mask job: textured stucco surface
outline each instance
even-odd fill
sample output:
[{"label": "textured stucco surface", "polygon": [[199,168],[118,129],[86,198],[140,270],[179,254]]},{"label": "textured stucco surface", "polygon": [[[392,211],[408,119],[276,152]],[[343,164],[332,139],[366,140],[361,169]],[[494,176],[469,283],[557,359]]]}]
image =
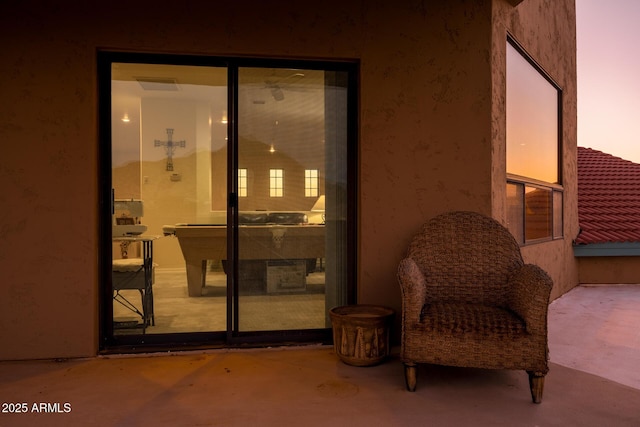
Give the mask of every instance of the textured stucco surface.
[{"label": "textured stucco surface", "polygon": [[493,61],[494,103],[492,107],[493,139],[493,175],[494,183],[493,216],[499,219],[505,219],[505,163],[505,80],[504,71],[506,66],[504,33],[508,33],[523,47],[532,58],[556,83],[562,91],[561,171],[564,194],[564,239],[551,242],[524,247],[522,251],[525,261],[538,264],[548,272],[555,282],[551,297],[555,299],[575,286],[577,282],[577,264],[572,251],[572,240],[578,235],[577,201],[577,113],[575,5],[573,1],[556,2],[549,0],[537,1],[524,1],[514,8],[502,1],[494,1],[493,46]]},{"label": "textured stucco surface", "polygon": [[100,49],[217,55],[251,55],[360,61],[358,220],[358,302],[381,303],[400,310],[400,295],[394,272],[408,242],[421,223],[435,214],[452,209],[469,209],[504,218],[504,44],[509,30],[564,88],[564,106],[565,240],[524,248],[526,260],[539,263],[554,277],[556,296],[577,284],[577,274],[569,243],[577,231],[575,184],[575,7],[573,1],[526,0],[514,9],[506,0],[373,2],[325,1],[310,9],[301,9],[299,2],[233,2],[223,3],[189,2],[168,9],[146,0],[126,5],[72,1],[50,2],[29,0],[5,5],[0,37],[4,48],[0,84],[4,102],[0,106],[0,131],[4,140],[0,177],[5,185],[0,197],[3,208],[0,218],[0,272],[0,359],[92,356],[98,349],[98,167],[96,51]]},{"label": "textured stucco surface", "polygon": [[640,283],[640,259],[636,256],[609,256],[605,257],[578,257],[579,284],[621,284]]}]

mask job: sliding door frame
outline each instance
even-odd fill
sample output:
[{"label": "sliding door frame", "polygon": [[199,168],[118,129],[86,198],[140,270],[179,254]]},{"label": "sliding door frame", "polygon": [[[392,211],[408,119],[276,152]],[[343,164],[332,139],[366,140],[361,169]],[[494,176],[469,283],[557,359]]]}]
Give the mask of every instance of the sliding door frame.
[{"label": "sliding door frame", "polygon": [[[238,157],[238,69],[244,67],[299,68],[346,72],[347,80],[347,172],[347,234],[346,239],[347,277],[346,302],[356,303],[356,270],[357,248],[358,118],[358,78],[359,66],[356,61],[329,61],[259,58],[243,58],[108,51],[99,51],[97,55],[99,172],[98,228],[99,246],[98,271],[98,297],[99,352],[104,353],[126,353],[185,349],[283,345],[315,342],[330,343],[332,339],[331,328],[299,330],[239,332],[238,317],[238,215],[237,179]],[[131,335],[115,335],[113,327],[113,309],[111,269],[112,257],[112,194],[111,67],[112,63],[133,63],[225,67],[228,73],[227,86],[228,117],[227,130],[228,138],[227,195],[227,253],[233,261],[227,283],[227,331]]]}]

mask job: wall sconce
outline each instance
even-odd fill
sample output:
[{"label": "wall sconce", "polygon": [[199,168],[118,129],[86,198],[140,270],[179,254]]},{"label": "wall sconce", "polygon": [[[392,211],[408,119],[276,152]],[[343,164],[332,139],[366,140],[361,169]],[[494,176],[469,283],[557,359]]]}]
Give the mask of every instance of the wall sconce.
[{"label": "wall sconce", "polygon": [[317,200],[311,209],[312,212],[322,212],[322,224],[325,224],[326,220],[325,215],[325,195],[321,195]]},{"label": "wall sconce", "polygon": [[125,123],[129,123],[130,121],[129,117],[127,113],[125,113],[121,120]]}]

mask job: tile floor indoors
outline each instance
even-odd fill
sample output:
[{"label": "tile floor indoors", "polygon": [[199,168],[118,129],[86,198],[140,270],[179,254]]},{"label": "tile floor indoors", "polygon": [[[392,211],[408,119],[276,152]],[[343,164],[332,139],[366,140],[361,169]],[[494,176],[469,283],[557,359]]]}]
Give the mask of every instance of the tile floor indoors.
[{"label": "tile floor indoors", "polygon": [[[640,285],[620,286],[581,286],[553,302],[549,314],[550,371],[547,376],[543,401],[540,405],[531,404],[526,373],[517,371],[492,371],[434,366],[420,366],[417,392],[411,394],[405,390],[401,364],[397,358],[397,348],[386,362],[374,367],[355,367],[346,365],[337,358],[330,346],[313,346],[248,350],[219,350],[174,354],[100,357],[63,361],[0,362],[0,399],[4,404],[26,402],[29,410],[23,414],[0,413],[0,426],[316,426],[636,426],[640,425]],[[39,413],[40,403],[54,412]]]},{"label": "tile floor indoors", "polygon": [[[209,271],[206,276],[206,284],[200,297],[188,297],[185,269],[164,269],[156,268],[153,289],[154,299],[155,325],[147,327],[146,334],[165,333],[224,331],[226,327],[226,275],[222,272]],[[298,291],[275,293],[248,293],[240,295],[240,325],[243,331],[326,328],[324,284],[325,279],[324,272],[312,272],[305,277],[304,291]],[[114,303],[114,318],[118,320],[139,322],[141,318],[120,304]],[[121,291],[124,296],[140,309],[140,296],[137,290]],[[131,330],[123,329],[117,333],[130,334]]]}]

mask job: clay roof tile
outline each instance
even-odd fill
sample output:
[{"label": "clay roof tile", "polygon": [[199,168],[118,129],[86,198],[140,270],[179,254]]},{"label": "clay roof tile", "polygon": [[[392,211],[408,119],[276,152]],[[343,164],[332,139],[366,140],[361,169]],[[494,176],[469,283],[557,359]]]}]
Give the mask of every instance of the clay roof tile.
[{"label": "clay roof tile", "polygon": [[599,151],[588,148],[578,147],[578,211],[580,232],[575,241],[576,244],[608,243],[613,242],[640,242],[640,165]]}]

